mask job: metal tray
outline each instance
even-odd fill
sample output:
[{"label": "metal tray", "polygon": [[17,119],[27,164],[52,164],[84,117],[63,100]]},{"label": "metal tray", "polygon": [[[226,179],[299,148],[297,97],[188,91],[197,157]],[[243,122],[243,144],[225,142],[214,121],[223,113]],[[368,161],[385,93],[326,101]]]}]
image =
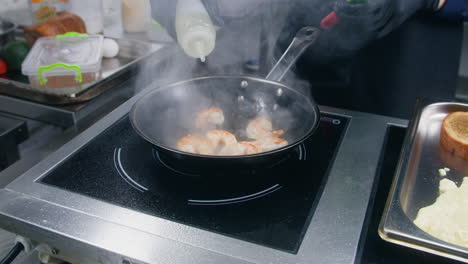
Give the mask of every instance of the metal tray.
[{"label": "metal tray", "polygon": [[12,76],[11,80],[0,78],[0,94],[11,96],[35,102],[51,105],[61,105],[81,103],[92,99],[113,87],[122,79],[128,79],[124,76],[128,73],[143,59],[159,49],[160,45],[136,40],[126,39],[115,39],[119,45],[120,49],[119,53],[117,57],[108,59],[104,58],[102,61],[101,75],[99,80],[83,87],[83,91],[72,96],[67,96],[42,93],[29,87],[28,78],[22,75]]},{"label": "metal tray", "polygon": [[468,104],[450,102],[438,103],[432,100],[423,100],[418,103],[416,114],[409,127],[390,193],[379,228],[379,234],[384,240],[405,246],[468,263],[468,248],[462,247],[443,241],[432,236],[420,229],[412,222],[415,218],[419,209],[434,203],[438,195],[438,189],[439,183],[442,178],[438,173],[438,169],[446,167],[452,169],[446,177],[459,185],[464,177],[468,175],[468,162],[451,154],[440,147],[439,136],[442,122],[447,114],[457,111],[468,111]]}]

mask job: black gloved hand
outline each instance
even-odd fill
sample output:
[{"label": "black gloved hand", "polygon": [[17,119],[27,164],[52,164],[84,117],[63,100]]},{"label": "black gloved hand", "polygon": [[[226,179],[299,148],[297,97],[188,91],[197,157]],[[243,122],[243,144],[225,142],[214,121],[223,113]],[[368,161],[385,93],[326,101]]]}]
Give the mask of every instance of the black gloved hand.
[{"label": "black gloved hand", "polygon": [[[290,9],[287,24],[280,39],[280,50],[284,50],[298,30],[304,26],[313,26],[320,27],[322,31],[317,42],[308,49],[308,57],[314,60],[324,61],[324,62],[350,56],[373,40],[384,36],[389,33],[418,11],[435,12],[440,0],[348,0],[301,0],[281,1],[285,9]],[[205,6],[214,23],[222,28],[230,23],[229,21],[259,14],[258,10],[262,10],[267,5],[276,0],[201,0]],[[175,38],[175,17],[177,0],[151,0],[154,18],[165,27],[171,36]]]},{"label": "black gloved hand", "polygon": [[320,22],[321,34],[316,44],[310,48],[320,61],[326,61],[349,56],[366,45],[373,40],[383,37],[398,27],[411,16],[420,11],[435,12],[439,4],[439,0],[370,0],[366,1],[360,0],[354,0],[351,2],[344,0],[338,0],[332,4],[333,11],[324,16]]},{"label": "black gloved hand", "polygon": [[[437,9],[439,4],[439,0],[355,0],[348,1],[344,0],[340,0],[335,3],[334,11],[341,20],[343,25],[348,23],[361,25],[370,33],[377,37],[381,37],[387,34],[402,24],[406,20],[417,12],[422,11],[435,12]],[[353,34],[360,33],[351,27],[349,27]]]}]

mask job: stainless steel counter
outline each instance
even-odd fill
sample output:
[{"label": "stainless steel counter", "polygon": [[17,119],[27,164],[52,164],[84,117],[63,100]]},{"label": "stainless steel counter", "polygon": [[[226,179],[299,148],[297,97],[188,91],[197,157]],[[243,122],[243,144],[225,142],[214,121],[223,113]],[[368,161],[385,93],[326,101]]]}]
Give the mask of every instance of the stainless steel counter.
[{"label": "stainless steel counter", "polygon": [[[61,139],[74,138],[31,168],[26,169],[39,160],[19,163],[0,174],[4,188],[0,190],[0,227],[48,245],[43,250],[50,252],[53,247],[58,256],[70,260],[83,262],[120,263],[127,261],[150,263],[354,263],[358,253],[358,246],[387,130],[389,125],[406,126],[407,122],[402,120],[321,106],[322,111],[349,117],[350,121],[330,172],[329,177],[301,245],[296,255],[261,246],[148,215],[48,186],[35,181],[41,177],[127,113],[138,96],[134,96],[109,114],[81,133],[79,128]],[[60,145],[60,140],[55,144]]]},{"label": "stainless steel counter", "polygon": [[167,62],[177,50],[170,47],[157,46],[158,50],[149,57],[135,65],[136,70],[131,72],[127,78],[121,78],[118,83],[113,83],[114,87],[92,100],[78,105],[52,106],[46,105],[4,95],[0,95],[0,112],[4,111],[13,116],[26,120],[31,134],[29,139],[19,146],[21,154],[21,160],[0,173],[0,187],[4,186],[7,182],[21,174],[46,156],[112,111],[151,83],[153,82],[153,86],[161,84],[165,82],[164,78],[158,76],[154,76],[153,72],[161,72]]},{"label": "stainless steel counter", "polygon": [[[156,43],[125,39],[115,39],[119,46],[119,54],[114,58],[103,58],[100,76],[96,81],[91,84],[85,85],[82,91],[76,94],[70,95],[57,95],[40,92],[40,90],[31,86],[25,76],[11,76],[11,80],[4,79],[0,79],[0,111],[10,113],[30,119],[39,121],[67,128],[76,124],[82,119],[95,111],[97,106],[101,106],[119,98],[126,97],[120,104],[133,95],[134,90],[122,89],[121,83],[131,78],[139,71],[142,66],[157,67],[160,61],[167,60],[170,52],[174,50]],[[23,34],[21,30],[17,38],[22,38]]]}]

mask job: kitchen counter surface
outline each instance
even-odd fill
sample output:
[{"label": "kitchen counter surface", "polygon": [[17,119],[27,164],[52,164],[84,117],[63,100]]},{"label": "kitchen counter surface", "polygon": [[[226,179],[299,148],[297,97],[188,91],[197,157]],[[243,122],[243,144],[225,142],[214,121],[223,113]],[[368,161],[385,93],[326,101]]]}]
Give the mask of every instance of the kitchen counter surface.
[{"label": "kitchen counter surface", "polygon": [[[146,60],[138,65],[135,71],[125,79],[119,79],[119,83],[101,95],[86,103],[81,107],[80,111],[76,113],[74,124],[66,126],[58,126],[53,124],[60,123],[59,120],[49,123],[41,119],[32,119],[24,115],[24,111],[35,112],[39,111],[44,115],[49,114],[55,117],[51,119],[60,118],[60,109],[56,110],[48,110],[49,106],[35,103],[31,103],[31,108],[19,108],[14,105],[1,111],[7,111],[8,115],[23,120],[27,123],[30,138],[18,146],[21,158],[19,161],[2,171],[0,169],[0,188],[8,182],[28,169],[52,152],[96,122],[122,104],[137,93],[141,91],[146,87],[152,87],[163,84],[167,80],[158,76],[154,76],[154,72],[160,72],[176,49],[167,46],[155,44],[158,50],[154,53]],[[21,101],[20,105],[25,106],[30,102],[14,98],[12,99]],[[9,96],[0,95],[0,101]]]},{"label": "kitchen counter surface", "polygon": [[[119,89],[129,91],[120,100],[126,103],[112,104],[81,122],[75,126],[60,133],[50,142],[35,150],[33,155],[29,155],[0,173],[0,216],[4,225],[8,226],[10,230],[17,228],[25,228],[33,236],[44,237],[47,241],[87,251],[90,244],[85,245],[79,241],[90,240],[111,252],[124,250],[128,256],[150,262],[156,262],[168,257],[177,257],[171,261],[184,262],[194,258],[202,258],[225,263],[239,263],[264,262],[270,259],[272,263],[303,263],[307,260],[314,259],[323,263],[347,263],[356,258],[361,232],[361,228],[337,231],[333,223],[361,226],[364,222],[375,176],[388,127],[393,126],[405,127],[408,122],[404,120],[321,106],[322,111],[350,118],[350,124],[342,142],[328,180],[314,214],[300,250],[296,256],[243,242],[161,219],[153,219],[144,214],[94,201],[76,194],[66,194],[61,190],[35,184],[33,179],[44,173],[51,165],[59,161],[90,140],[91,136],[101,132],[107,127],[126,114],[137,97],[129,97],[147,87],[155,87],[165,82],[160,79],[153,82],[144,79],[145,75],[137,75],[120,85]],[[54,238],[48,233],[36,233],[21,224],[17,225],[9,220],[9,215],[18,214],[39,225],[50,226],[42,230],[56,229],[56,232],[70,232],[76,240],[64,242],[63,238]],[[141,254],[141,247],[131,244],[121,245],[116,242],[126,240],[129,236],[140,241],[148,241],[144,246],[154,249],[162,247],[166,250],[176,250],[185,254]],[[60,221],[56,223],[43,222],[46,216],[36,212],[39,207],[50,212],[57,210],[64,222]],[[98,228],[106,230],[120,229],[112,233],[113,239],[100,240],[97,234],[87,228]],[[11,246],[13,237],[11,233],[1,232],[0,239],[3,243],[2,251]],[[27,200],[28,209],[14,210],[14,203]],[[66,218],[74,222],[81,218],[79,228],[67,228]],[[27,263],[35,256],[25,256],[18,260]],[[101,257],[119,258],[114,255],[105,252]],[[335,247],[339,247],[328,255],[320,254]],[[356,148],[361,151],[362,156],[355,156]],[[128,214],[132,215],[132,221],[124,220]],[[318,241],[312,237],[323,237],[323,242]],[[147,72],[155,72],[151,67]],[[156,221],[149,226],[148,221]],[[32,198],[37,194],[40,199]],[[306,250],[314,247],[314,251]]]},{"label": "kitchen counter surface", "polygon": [[[142,71],[126,81],[119,84],[102,96],[99,102],[95,103],[92,107],[91,113],[71,127],[63,128],[50,124],[35,120],[19,117],[14,117],[26,122],[29,133],[29,138],[17,146],[21,159],[5,169],[0,171],[0,189],[32,167],[40,161],[59,148],[103,117],[138,92],[142,90],[142,86],[146,86],[150,80],[147,78],[139,78],[147,75],[144,70],[149,71],[162,60],[167,58],[166,50],[161,46],[161,50],[155,57],[151,64],[145,64]],[[0,258],[4,256],[9,249],[13,246],[15,235],[0,229]],[[36,255],[32,256],[22,253],[14,263],[38,263]],[[13,117],[14,114],[7,114]]]},{"label": "kitchen counter surface", "polygon": [[[322,106],[320,110],[350,118],[350,122],[329,177],[300,250],[296,256],[256,246],[236,240],[161,219],[156,220],[140,213],[94,201],[90,206],[91,199],[68,193],[66,198],[61,196],[66,194],[61,190],[54,190],[47,186],[31,189],[35,184],[30,180],[42,174],[47,167],[70,154],[72,150],[86,143],[92,134],[99,133],[124,115],[137,97],[131,99],[101,120],[94,126],[84,132],[32,169],[23,174],[27,167],[14,166],[1,175],[12,180],[23,173],[21,178],[9,185],[7,189],[0,190],[0,199],[10,200],[0,204],[1,213],[8,215],[19,213],[23,217],[27,216],[28,220],[43,225],[50,225],[49,228],[70,232],[76,238],[75,242],[64,242],[61,238],[54,242],[55,238],[45,234],[39,235],[42,231],[32,236],[45,236],[46,240],[53,243],[65,244],[69,247],[87,251],[87,246],[76,242],[86,238],[91,243],[104,243],[99,246],[111,251],[125,250],[130,257],[152,263],[171,256],[181,263],[188,261],[187,257],[232,263],[263,262],[269,260],[284,263],[306,263],[305,260],[315,259],[331,263],[347,263],[356,258],[361,232],[361,228],[343,229],[337,230],[335,224],[346,224],[350,221],[359,226],[363,224],[372,190],[373,183],[388,126],[406,127],[407,122],[403,120],[331,108]],[[174,255],[160,254],[142,254],[141,247],[134,244],[118,245],[117,241],[125,241],[128,236],[139,241],[147,241],[144,245],[152,249],[146,253],[160,251],[156,248],[163,247],[165,254],[174,250],[187,253]],[[34,196],[39,194],[40,200],[33,199],[28,202],[28,209],[17,210],[10,204],[24,199],[29,200],[24,194]],[[46,215],[37,215],[37,207],[44,208],[52,215],[60,212],[61,221],[53,223],[45,219]],[[88,227],[94,230],[99,227],[112,232],[113,239],[100,240],[101,235],[94,234]],[[80,228],[68,229],[67,219],[80,222]],[[23,228],[4,218],[3,218],[11,228]],[[320,253],[335,247],[336,251],[326,255]],[[114,255],[105,253],[100,257],[119,258]],[[362,155],[355,156],[356,149],[360,149]],[[317,241],[314,237],[323,237],[322,242]],[[126,220],[129,214],[133,215],[130,222]],[[150,226],[148,221],[155,221]],[[314,251],[306,250],[314,247]],[[244,260],[248,256],[249,261]]]}]

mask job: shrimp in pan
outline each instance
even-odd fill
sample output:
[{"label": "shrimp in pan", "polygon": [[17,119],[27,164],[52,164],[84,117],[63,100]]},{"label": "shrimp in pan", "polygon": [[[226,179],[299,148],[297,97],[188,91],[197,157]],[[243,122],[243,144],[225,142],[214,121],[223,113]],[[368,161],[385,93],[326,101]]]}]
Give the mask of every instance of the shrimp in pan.
[{"label": "shrimp in pan", "polygon": [[239,150],[239,154],[242,155],[246,155],[259,153],[260,152],[260,148],[258,146],[251,142],[250,142],[243,141],[238,143]]},{"label": "shrimp in pan", "polygon": [[215,146],[215,153],[218,155],[227,155],[225,156],[233,155],[237,155],[254,154],[260,152],[260,149],[256,145],[249,142],[237,142],[235,135],[225,130],[212,130],[208,131],[206,135],[208,139],[210,139],[212,144]]},{"label": "shrimp in pan", "polygon": [[189,135],[184,137],[177,142],[177,148],[182,151],[193,153],[197,154],[210,155],[214,154],[214,151],[215,147],[209,139],[204,136],[200,135]]},{"label": "shrimp in pan", "polygon": [[236,139],[235,135],[226,130],[211,130],[206,133],[206,137],[215,145],[223,144],[228,145],[237,143],[237,139]]},{"label": "shrimp in pan", "polygon": [[272,124],[270,120],[265,117],[261,116],[260,116],[255,119],[249,122],[249,123],[246,129],[246,133],[249,138],[254,139],[261,139],[273,137],[278,137],[284,134],[284,130],[279,130],[273,131]]},{"label": "shrimp in pan", "polygon": [[204,110],[198,113],[195,119],[195,126],[197,129],[204,130],[213,129],[223,124],[224,122],[224,116],[223,111],[219,108],[215,107],[211,107]]},{"label": "shrimp in pan", "polygon": [[206,133],[206,137],[210,140],[212,145],[214,146],[215,150],[214,152],[218,155],[239,155],[239,149],[236,137],[231,133],[225,130],[211,130]]},{"label": "shrimp in pan", "polygon": [[267,137],[269,138],[266,138],[251,142],[250,143],[256,146],[262,152],[264,152],[274,150],[288,145],[288,143],[285,139],[272,137]]}]

